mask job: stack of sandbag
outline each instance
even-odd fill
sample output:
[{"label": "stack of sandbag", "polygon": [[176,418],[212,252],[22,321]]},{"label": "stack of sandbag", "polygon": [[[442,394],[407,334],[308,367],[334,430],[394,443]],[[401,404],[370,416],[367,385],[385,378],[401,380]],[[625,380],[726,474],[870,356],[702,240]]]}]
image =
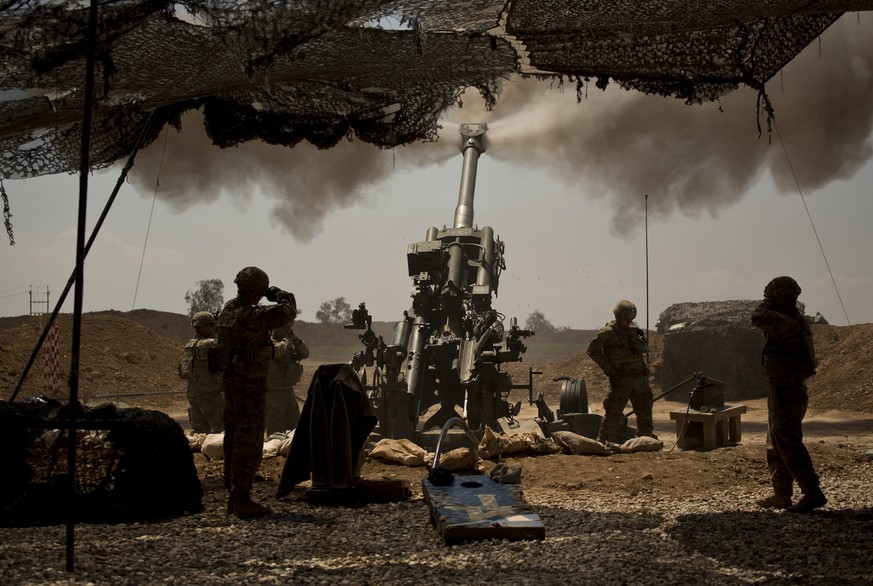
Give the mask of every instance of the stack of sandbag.
[{"label": "stack of sandbag", "polygon": [[[223,443],[224,441],[224,432],[213,434],[196,434],[188,436],[189,442],[193,451],[198,451],[204,455],[208,460],[218,460],[223,459],[224,455]],[[280,456],[287,456],[289,452],[293,436],[293,432],[287,433],[276,433],[267,438],[264,444],[263,451],[263,458],[269,458]]]},{"label": "stack of sandbag", "polygon": [[[432,467],[435,456],[408,439],[398,439],[382,438],[369,453],[369,457],[409,466],[423,466]],[[468,471],[481,472],[481,461],[474,449],[461,447],[440,455],[439,467],[451,471]]]},{"label": "stack of sandbag", "polygon": [[608,442],[602,443],[590,438],[567,431],[558,431],[551,434],[552,438],[563,447],[565,453],[580,455],[608,455],[618,453],[628,453],[644,451],[660,451],[663,447],[663,442],[655,438],[645,436],[632,438],[621,444]]}]

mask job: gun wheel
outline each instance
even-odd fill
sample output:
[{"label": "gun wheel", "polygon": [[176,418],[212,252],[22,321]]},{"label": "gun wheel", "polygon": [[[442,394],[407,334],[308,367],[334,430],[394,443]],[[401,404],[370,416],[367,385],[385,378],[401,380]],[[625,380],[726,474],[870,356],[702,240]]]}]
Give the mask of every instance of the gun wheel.
[{"label": "gun wheel", "polygon": [[560,413],[588,413],[588,396],[586,382],[582,379],[571,379],[563,382],[560,393]]}]

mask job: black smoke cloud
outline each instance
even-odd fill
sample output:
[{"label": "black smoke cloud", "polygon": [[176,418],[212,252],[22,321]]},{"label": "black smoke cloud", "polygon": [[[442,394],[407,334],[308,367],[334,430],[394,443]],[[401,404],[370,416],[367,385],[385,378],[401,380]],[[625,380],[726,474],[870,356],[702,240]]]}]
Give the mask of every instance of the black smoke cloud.
[{"label": "black smoke cloud", "polygon": [[[291,148],[275,146],[260,142],[249,142],[234,148],[221,149],[213,145],[205,133],[201,114],[195,111],[183,119],[181,133],[167,127],[164,134],[140,154],[131,173],[131,181],[144,193],[156,190],[157,196],[179,212],[198,204],[211,203],[225,196],[242,208],[258,190],[273,200],[270,220],[304,243],[319,234],[327,217],[334,211],[360,204],[368,199],[368,191],[386,179],[395,167],[397,157],[392,153],[361,142],[342,142],[330,150],[319,150],[306,142]],[[445,152],[447,144],[438,149],[428,149],[418,145],[399,149],[402,161],[415,161],[421,165],[435,163],[451,154]],[[418,151],[412,156],[407,156],[405,151]]]},{"label": "black smoke cloud", "polygon": [[873,16],[851,14],[840,19],[815,43],[808,47],[767,84],[766,89],[775,109],[775,127],[768,133],[765,112],[758,117],[756,92],[744,87],[725,96],[717,103],[689,106],[676,99],[647,96],[610,87],[604,93],[592,86],[587,97],[577,104],[575,88],[545,94],[532,80],[507,88],[493,114],[488,133],[491,156],[549,172],[589,196],[608,198],[614,211],[610,227],[621,236],[641,226],[644,214],[643,195],[648,195],[649,213],[656,217],[678,212],[693,218],[705,213],[717,218],[720,210],[740,200],[749,188],[769,170],[780,193],[791,194],[819,190],[833,180],[850,178],[872,155],[870,139],[873,122]]},{"label": "black smoke cloud", "polygon": [[736,90],[717,103],[689,106],[676,99],[647,96],[610,86],[605,93],[591,86],[589,96],[577,104],[575,87],[563,91],[544,81],[515,80],[505,86],[495,109],[489,113],[476,106],[474,95],[464,97],[465,106],[448,113],[440,141],[385,151],[360,142],[345,142],[325,152],[303,144],[290,149],[252,142],[225,151],[210,144],[198,119],[186,118],[182,133],[170,133],[164,154],[162,137],[140,155],[131,180],[150,191],[161,167],[158,195],[177,209],[215,200],[223,193],[242,201],[257,188],[275,200],[272,219],[302,242],[318,234],[331,211],[361,204],[396,168],[422,167],[460,154],[457,122],[489,122],[487,156],[544,172],[579,188],[580,197],[607,198],[614,210],[610,225],[616,234],[627,235],[643,224],[642,196],[648,194],[648,213],[658,219],[678,212],[693,218],[705,213],[716,218],[720,210],[739,201],[753,184],[769,171],[779,191],[787,194],[818,191],[833,180],[850,178],[873,154],[870,142],[873,112],[873,17],[865,13],[844,16],[773,78],[765,87],[775,109],[775,128],[768,134],[764,117],[758,117],[756,93],[748,89]]}]

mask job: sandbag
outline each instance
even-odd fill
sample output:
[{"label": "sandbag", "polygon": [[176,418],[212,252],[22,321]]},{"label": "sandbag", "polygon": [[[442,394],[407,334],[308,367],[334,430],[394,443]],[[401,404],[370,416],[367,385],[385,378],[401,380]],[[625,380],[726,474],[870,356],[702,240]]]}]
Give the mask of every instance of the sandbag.
[{"label": "sandbag", "polygon": [[510,466],[506,464],[500,463],[495,466],[489,474],[490,478],[500,483],[509,484],[520,484],[521,480],[522,470],[521,466]]},{"label": "sandbag", "polygon": [[201,433],[192,433],[186,436],[190,448],[192,452],[200,452],[203,442],[205,439],[207,434]]},{"label": "sandbag", "polygon": [[293,436],[294,432],[292,430],[288,436],[283,440],[282,440],[278,449],[278,455],[287,457],[290,452],[291,447],[293,440]]},{"label": "sandbag", "polygon": [[593,439],[568,431],[556,431],[551,434],[551,437],[561,444],[571,454],[578,455],[582,454],[593,455],[608,455],[613,453],[607,446]]},{"label": "sandbag", "polygon": [[530,434],[515,434],[507,435],[494,432],[490,427],[486,426],[483,436],[478,447],[480,457],[487,459],[493,458],[505,454],[519,454],[528,452],[543,453],[542,446],[544,438]]},{"label": "sandbag", "polygon": [[280,447],[288,440],[283,436],[282,438],[278,438],[278,437],[266,440],[263,447],[263,458],[271,458],[277,456],[279,452]]},{"label": "sandbag", "polygon": [[224,437],[224,433],[211,434],[207,434],[203,441],[200,450],[204,456],[211,460],[216,459],[223,459],[224,455],[223,445]]},{"label": "sandbag", "polygon": [[370,457],[397,463],[408,466],[423,466],[427,451],[408,439],[398,439],[384,438],[376,444],[369,454]]},{"label": "sandbag", "polygon": [[528,447],[527,453],[537,454],[536,455],[561,453],[563,451],[563,447],[553,439],[540,436],[536,434],[527,433],[522,435]]},{"label": "sandbag", "polygon": [[[438,464],[439,468],[451,471],[466,471],[481,472],[480,459],[471,448],[460,447],[440,455],[440,459]],[[429,452],[425,460],[432,466],[435,454]]]},{"label": "sandbag", "polygon": [[626,441],[620,447],[622,453],[627,453],[643,451],[658,451],[662,449],[664,445],[661,440],[646,436],[639,437],[636,437]]}]

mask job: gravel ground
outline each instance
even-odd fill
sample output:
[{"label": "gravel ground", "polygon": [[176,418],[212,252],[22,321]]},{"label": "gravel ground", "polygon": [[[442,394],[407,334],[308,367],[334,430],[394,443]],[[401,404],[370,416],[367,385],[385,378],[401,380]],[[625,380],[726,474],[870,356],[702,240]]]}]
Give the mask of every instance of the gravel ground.
[{"label": "gravel ground", "polygon": [[[447,546],[429,521],[429,508],[416,486],[412,498],[406,502],[349,507],[313,506],[304,500],[302,490],[279,502],[271,498],[276,482],[270,479],[257,485],[258,496],[274,508],[274,516],[245,522],[223,514],[224,496],[218,477],[204,478],[205,512],[163,522],[117,525],[78,525],[75,529],[75,570],[65,571],[65,527],[0,528],[0,583],[17,585],[82,584],[130,585],[151,584],[480,584],[488,582],[540,584],[873,584],[873,463],[860,455],[837,469],[823,471],[822,479],[830,500],[827,507],[808,516],[759,510],[752,502],[764,493],[761,484],[713,485],[709,490],[681,497],[658,492],[633,496],[558,484],[525,490],[525,498],[545,524],[546,538],[541,541],[488,540]],[[664,458],[664,454],[635,454],[642,458]],[[589,457],[574,457],[582,467]]]},{"label": "gravel ground", "polygon": [[[683,405],[661,401],[656,403],[656,431],[666,443],[662,452],[607,457],[548,456],[507,461],[523,468],[522,484],[527,502],[543,521],[547,537],[541,541],[483,541],[447,546],[429,521],[430,511],[419,490],[424,470],[384,466],[368,461],[363,473],[370,479],[385,475],[408,479],[415,493],[410,501],[350,508],[312,506],[297,492],[282,501],[274,500],[277,458],[264,464],[267,481],[257,484],[258,499],[274,508],[274,516],[245,522],[225,515],[219,463],[198,464],[205,493],[205,512],[155,523],[75,526],[75,571],[65,571],[66,529],[63,525],[32,528],[0,528],[0,586],[71,584],[119,585],[328,584],[597,584],[873,584],[873,463],[865,455],[873,450],[873,416],[870,409],[870,323],[858,327],[817,329],[817,345],[827,343],[821,356],[829,360],[812,381],[811,394],[818,409],[809,413],[803,429],[830,503],[807,517],[757,509],[753,500],[769,492],[763,454],[767,404],[761,400],[746,401],[750,411],[743,416],[743,445],[709,452],[672,450],[676,429],[667,412]],[[122,370],[141,380],[168,374],[156,371],[159,336],[148,335],[131,345],[129,326],[116,335],[149,359],[109,352],[106,357],[125,361]],[[577,357],[551,368],[551,372],[588,379],[591,404],[598,404],[606,384]],[[116,379],[105,374],[120,369],[101,359],[90,377],[119,388]],[[26,355],[31,346],[15,331],[1,341],[6,349],[20,343]],[[114,339],[108,326],[94,339]],[[185,408],[172,415],[183,422]],[[823,410],[842,408],[855,412]]]}]

